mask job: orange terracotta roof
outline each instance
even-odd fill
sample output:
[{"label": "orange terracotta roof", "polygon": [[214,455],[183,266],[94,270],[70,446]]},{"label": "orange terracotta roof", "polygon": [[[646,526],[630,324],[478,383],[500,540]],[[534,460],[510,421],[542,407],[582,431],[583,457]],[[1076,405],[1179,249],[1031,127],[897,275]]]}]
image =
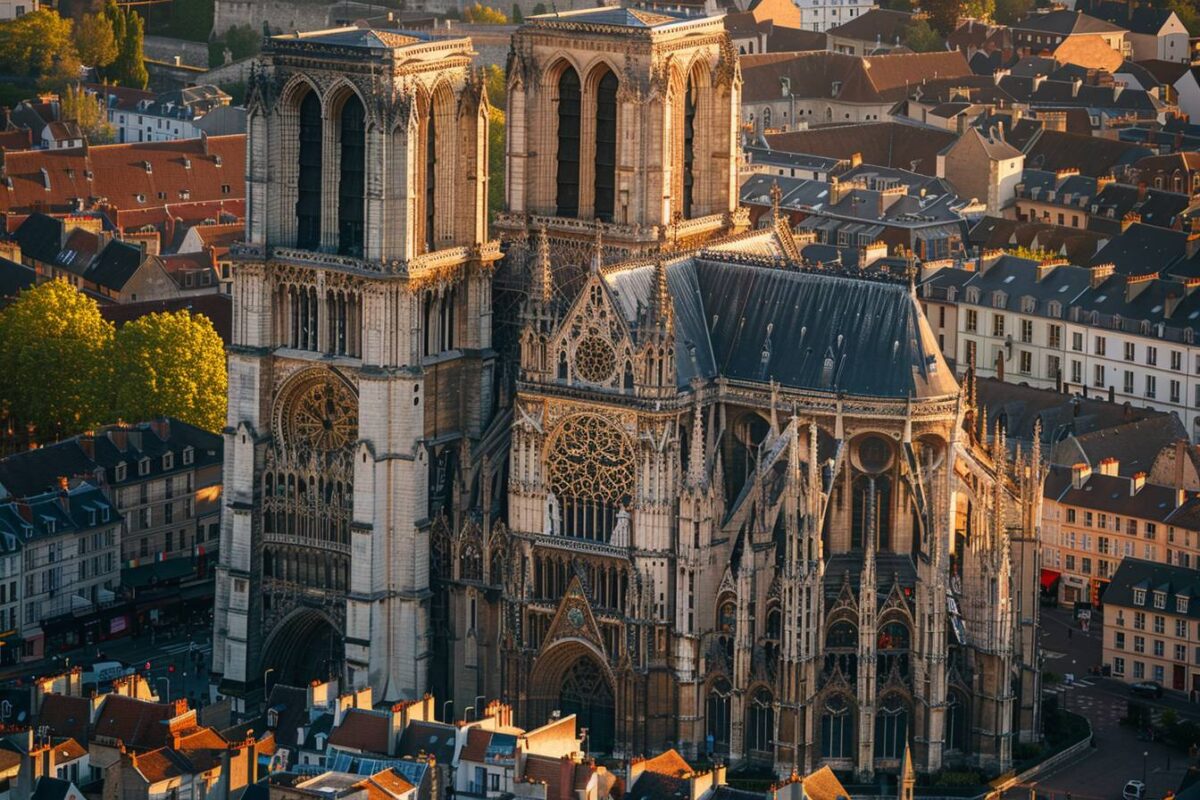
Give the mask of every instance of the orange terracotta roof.
[{"label": "orange terracotta roof", "polygon": [[32,148],[32,132],[27,128],[6,131],[0,131],[0,150],[12,151],[17,150],[26,150]]},{"label": "orange terracotta roof", "polygon": [[153,784],[186,774],[184,766],[174,752],[166,748],[160,748],[153,751],[133,757],[133,766],[144,778],[147,782]]},{"label": "orange terracotta roof", "polygon": [[486,751],[492,737],[492,731],[472,727],[468,732],[467,740],[459,759],[480,762],[486,761]]},{"label": "orange terracotta roof", "polygon": [[378,773],[354,786],[355,788],[366,789],[369,800],[393,800],[401,797],[415,789],[414,785],[393,770],[389,769]]},{"label": "orange terracotta roof", "polygon": [[122,210],[189,201],[193,202],[240,198],[244,196],[245,134],[163,142],[104,145],[64,150],[19,151],[6,154],[3,173],[4,183],[0,185],[0,212],[43,210],[70,210],[76,201],[103,198],[115,209]]},{"label": "orange terracotta roof", "polygon": [[655,757],[644,761],[642,765],[645,771],[675,777],[686,777],[692,773],[693,769],[676,750],[671,749]]},{"label": "orange terracotta roof", "polygon": [[152,749],[162,747],[168,740],[168,722],[175,716],[175,707],[170,704],[163,704],[140,700],[120,695],[109,695],[104,701],[93,731],[95,735],[113,737],[121,740],[130,749]]},{"label": "orange terracotta roof", "polygon": [[840,800],[850,795],[827,765],[823,767],[803,779],[804,795],[811,800]]},{"label": "orange terracotta roof", "polygon": [[54,741],[55,761],[58,764],[76,760],[88,754],[88,751],[77,741],[73,738],[69,738],[57,739]]}]

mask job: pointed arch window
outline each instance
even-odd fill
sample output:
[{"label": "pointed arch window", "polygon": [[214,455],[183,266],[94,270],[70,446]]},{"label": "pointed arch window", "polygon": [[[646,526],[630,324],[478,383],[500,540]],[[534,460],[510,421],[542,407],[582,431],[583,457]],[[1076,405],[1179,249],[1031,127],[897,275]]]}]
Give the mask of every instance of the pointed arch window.
[{"label": "pointed arch window", "polygon": [[842,696],[834,696],[828,700],[821,717],[821,754],[824,759],[848,759],[853,757],[854,739],[854,718],[849,705]]},{"label": "pointed arch window", "polygon": [[431,252],[436,249],[435,219],[436,199],[436,146],[437,142],[436,119],[437,115],[434,101],[431,99],[426,131],[425,154],[425,247],[427,252]]},{"label": "pointed arch window", "polygon": [[729,682],[723,678],[719,678],[710,689],[707,701],[706,732],[706,738],[710,752],[717,754],[729,754],[730,711],[732,688]]},{"label": "pointed arch window", "polygon": [[612,222],[615,200],[615,180],[617,133],[617,102],[618,80],[611,71],[606,71],[597,88],[594,198],[595,216],[605,222]]},{"label": "pointed arch window", "polygon": [[697,113],[697,104],[698,94],[694,83],[689,79],[687,91],[685,95],[684,122],[683,169],[683,202],[682,213],[685,218],[691,218],[693,214],[694,190],[695,177],[694,173],[695,155],[695,125]]},{"label": "pointed arch window", "polygon": [[341,153],[338,192],[338,254],[359,257],[363,255],[365,196],[365,109],[356,95],[351,95],[346,101],[341,113],[340,128]]},{"label": "pointed arch window", "polygon": [[892,698],[884,702],[876,716],[874,757],[878,759],[898,759],[902,756],[907,739],[908,710],[898,698]]},{"label": "pointed arch window", "polygon": [[753,696],[749,704],[747,724],[747,736],[748,746],[751,751],[757,751],[761,753],[769,753],[773,752],[774,718],[773,697],[771,691],[761,687]]},{"label": "pointed arch window", "polygon": [[303,249],[317,249],[320,245],[321,232],[320,228],[322,183],[321,179],[322,163],[322,121],[321,104],[316,92],[310,90],[302,100],[300,107],[299,134],[299,164],[297,201],[295,207],[297,226],[296,247]]},{"label": "pointed arch window", "polygon": [[559,78],[558,87],[558,139],[557,162],[557,191],[556,212],[558,216],[577,217],[579,209],[580,120],[581,94],[579,77],[573,68],[567,67]]}]

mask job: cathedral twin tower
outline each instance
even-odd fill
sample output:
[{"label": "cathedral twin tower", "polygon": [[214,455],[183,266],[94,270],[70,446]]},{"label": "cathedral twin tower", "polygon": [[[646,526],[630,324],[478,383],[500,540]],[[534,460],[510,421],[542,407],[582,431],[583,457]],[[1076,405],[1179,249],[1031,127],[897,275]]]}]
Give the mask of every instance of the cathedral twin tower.
[{"label": "cathedral twin tower", "polygon": [[488,229],[488,102],[469,41],[353,27],[270,38],[249,91],[246,243],[235,253],[224,507],[217,584],[213,673],[241,712],[271,683],[334,677],[385,702],[432,692],[461,712],[481,694],[512,704],[522,725],[537,726],[555,711],[578,714],[593,751],[633,755],[667,748],[802,771],[824,762],[862,777],[897,768],[906,743],[922,771],[957,763],[1008,766],[1013,743],[1038,731],[1036,526],[1041,464],[1014,463],[974,427],[973,397],[956,384],[908,286],[803,270],[790,228],[777,215],[756,233],[736,200],[740,69],[722,20],[607,7],[532,18],[514,34],[507,72],[506,208]]}]

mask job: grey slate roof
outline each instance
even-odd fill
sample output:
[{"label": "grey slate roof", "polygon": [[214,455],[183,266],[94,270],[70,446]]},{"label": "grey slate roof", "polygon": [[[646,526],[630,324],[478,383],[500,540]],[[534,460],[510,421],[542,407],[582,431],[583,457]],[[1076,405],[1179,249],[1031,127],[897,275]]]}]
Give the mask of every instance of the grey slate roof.
[{"label": "grey slate roof", "polygon": [[528,21],[539,26],[554,26],[559,23],[579,23],[603,26],[614,26],[647,30],[685,21],[690,18],[683,15],[657,10],[651,11],[620,7],[601,7],[592,9],[546,14],[529,17]]},{"label": "grey slate roof", "polygon": [[[1166,612],[1176,614],[1175,596],[1182,594],[1190,597],[1186,616],[1192,619],[1200,619],[1200,604],[1197,600],[1200,595],[1200,570],[1196,570],[1128,557],[1122,560],[1103,597],[1103,603],[1128,608],[1153,608],[1152,592],[1159,590],[1167,594]],[[1134,588],[1142,589],[1147,592],[1144,606],[1134,605]]]},{"label": "grey slate roof", "polygon": [[[668,286],[673,301],[677,340],[681,345],[677,359],[677,384],[684,388],[695,376],[761,383],[774,381],[791,388],[879,397],[942,396],[957,392],[956,383],[917,304],[903,283],[847,277],[820,271],[798,271],[717,258],[713,253],[669,265]],[[631,327],[637,323],[639,309],[650,306],[654,288],[654,267],[644,266],[610,273],[607,277],[616,300]]]},{"label": "grey slate roof", "polygon": [[1125,29],[1121,27],[1081,12],[1061,10],[1043,14],[1033,14],[1010,26],[1015,30],[1064,35],[1106,33],[1115,33]]}]

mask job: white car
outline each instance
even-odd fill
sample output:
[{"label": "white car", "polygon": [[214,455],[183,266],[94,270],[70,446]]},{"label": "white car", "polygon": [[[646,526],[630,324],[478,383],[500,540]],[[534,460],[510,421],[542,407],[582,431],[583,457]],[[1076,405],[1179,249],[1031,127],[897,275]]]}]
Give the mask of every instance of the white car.
[{"label": "white car", "polygon": [[1146,787],[1142,781],[1136,780],[1131,780],[1126,783],[1122,793],[1122,800],[1141,800],[1145,797]]}]

